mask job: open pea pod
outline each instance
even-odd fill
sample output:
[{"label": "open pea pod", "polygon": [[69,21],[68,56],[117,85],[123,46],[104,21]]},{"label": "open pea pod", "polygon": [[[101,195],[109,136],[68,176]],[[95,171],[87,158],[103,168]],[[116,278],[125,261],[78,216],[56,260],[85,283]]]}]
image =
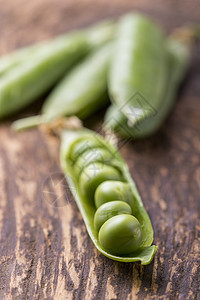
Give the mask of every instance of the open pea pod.
[{"label": "open pea pod", "polygon": [[[126,262],[134,262],[139,261],[144,265],[149,264],[158,248],[152,244],[153,240],[153,231],[151,223],[147,213],[144,208],[142,201],[135,184],[130,175],[127,165],[119,153],[116,147],[112,145],[101,136],[92,131],[83,128],[78,130],[67,130],[63,132],[62,137],[61,150],[60,154],[61,164],[70,188],[81,213],[89,235],[97,249],[103,254],[109,258],[117,261]],[[120,192],[118,197],[117,191],[120,190],[120,186],[127,186],[126,193],[122,193],[125,197]],[[110,184],[111,190],[106,192],[100,187]],[[123,233],[122,228],[125,228],[125,232],[131,233],[131,239],[127,238]],[[105,193],[107,193],[107,203],[103,203],[105,200]],[[80,169],[76,167],[80,163]],[[112,189],[113,184],[116,188]],[[113,244],[116,248],[112,249]],[[88,156],[90,152],[92,156]],[[102,156],[98,155],[102,152]],[[108,154],[104,155],[105,151]]]}]

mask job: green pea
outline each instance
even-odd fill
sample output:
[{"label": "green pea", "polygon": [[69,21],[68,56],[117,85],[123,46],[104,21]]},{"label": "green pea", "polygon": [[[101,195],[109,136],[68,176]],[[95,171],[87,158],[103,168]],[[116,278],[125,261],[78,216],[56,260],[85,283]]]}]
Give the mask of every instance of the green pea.
[{"label": "green pea", "polygon": [[83,154],[79,156],[75,163],[75,170],[76,174],[80,174],[83,169],[88,165],[95,162],[102,162],[106,164],[110,164],[114,157],[114,156],[111,152],[106,149],[100,148],[91,148],[93,149],[86,150]]},{"label": "green pea", "polygon": [[111,201],[113,202],[109,202],[105,203],[98,208],[95,214],[94,219],[94,224],[95,228],[99,231],[99,230],[104,223],[109,219],[117,215],[124,214],[131,214],[132,212],[131,208],[126,202],[120,201]]},{"label": "green pea", "polygon": [[104,181],[109,180],[121,180],[122,178],[120,172],[115,168],[105,164],[101,163],[93,163],[89,165],[82,171],[82,172],[80,176],[79,183],[80,189],[83,194],[90,200],[94,198],[94,194],[97,187],[100,184]]},{"label": "green pea", "polygon": [[106,181],[101,184],[100,184],[96,190],[95,195],[95,205],[97,208],[99,207],[103,204],[107,202],[118,200],[120,201],[124,201],[130,203],[133,197],[131,193],[131,191],[128,184],[124,182],[118,181]]},{"label": "green pea", "polygon": [[71,153],[70,157],[73,162],[75,162],[78,158],[81,154],[82,155],[85,151],[90,150],[94,148],[101,147],[101,145],[98,139],[93,139],[89,138],[91,139],[83,139],[77,142],[73,147],[71,151]]},{"label": "green pea", "polygon": [[102,226],[99,232],[99,240],[102,247],[111,253],[118,255],[124,255],[129,254],[137,250],[140,246],[142,239],[142,230],[139,222],[134,216],[126,214],[122,214],[113,217],[106,221]]}]

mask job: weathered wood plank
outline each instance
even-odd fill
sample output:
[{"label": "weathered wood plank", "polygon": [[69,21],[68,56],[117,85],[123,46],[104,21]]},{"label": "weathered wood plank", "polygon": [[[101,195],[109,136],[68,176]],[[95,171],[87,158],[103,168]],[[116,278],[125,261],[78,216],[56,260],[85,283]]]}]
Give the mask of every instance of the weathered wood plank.
[{"label": "weathered wood plank", "polygon": [[[199,242],[200,224],[199,220],[200,204],[200,104],[199,100],[200,90],[200,62],[199,58],[200,47],[197,46],[192,59],[191,68],[174,110],[171,116],[157,135],[145,141],[128,143],[121,148],[121,153],[126,160],[142,195],[145,206],[151,218],[155,232],[155,242],[159,248],[154,260],[148,267],[137,264],[126,264],[114,262],[99,254],[88,237],[82,218],[64,180],[59,186],[58,182],[64,178],[60,169],[58,153],[59,143],[55,138],[49,137],[36,130],[19,134],[12,132],[8,123],[0,123],[0,299],[176,299],[199,299],[200,271]],[[78,5],[72,1],[48,0],[27,2],[23,0],[9,1],[0,1],[1,6],[0,17],[0,52],[3,53],[19,46],[53,36],[66,30],[88,24],[106,17],[118,15],[134,7],[148,13],[169,29],[188,21],[197,21],[200,11],[199,4],[173,1],[169,2],[154,0],[154,6],[145,0],[132,2],[127,1],[111,3],[99,1],[93,5],[92,1],[80,1]],[[101,124],[95,117],[86,124],[90,127],[97,130]],[[44,191],[54,191],[54,195],[50,197]],[[57,200],[55,195],[62,196]]]}]

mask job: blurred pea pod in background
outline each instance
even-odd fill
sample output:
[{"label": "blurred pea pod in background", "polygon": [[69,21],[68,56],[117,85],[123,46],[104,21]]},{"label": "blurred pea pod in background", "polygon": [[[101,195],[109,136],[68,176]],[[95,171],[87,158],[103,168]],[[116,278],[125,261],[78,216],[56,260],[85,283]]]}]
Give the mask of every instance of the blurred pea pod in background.
[{"label": "blurred pea pod in background", "polygon": [[[178,41],[171,39],[167,40],[168,60],[168,73],[165,88],[163,91],[163,95],[159,104],[159,105],[152,109],[156,109],[154,115],[146,115],[145,107],[143,113],[143,118],[136,126],[132,126],[127,118],[120,108],[115,105],[111,105],[107,111],[105,116],[104,123],[105,128],[117,132],[121,136],[127,138],[131,137],[134,139],[139,139],[147,137],[153,134],[158,130],[165,120],[169,114],[175,102],[176,94],[180,84],[184,77],[188,68],[189,64],[189,50],[188,46]],[[134,110],[132,112],[134,115]]]},{"label": "blurred pea pod in background", "polygon": [[[121,18],[117,26],[115,46],[115,50],[112,57],[108,83],[108,88],[111,101],[116,107],[121,108],[124,115],[128,118],[130,123],[133,125],[140,121],[144,116],[144,110],[149,114],[153,114],[151,110],[149,110],[149,104],[152,108],[157,107],[162,100],[163,95],[163,91],[165,87],[167,78],[167,72],[168,66],[167,61],[166,40],[164,34],[159,26],[143,15],[137,14],[128,14]],[[141,107],[137,100],[138,99],[132,96],[137,93],[141,94],[146,100]]]},{"label": "blurred pea pod in background", "polygon": [[42,115],[21,119],[13,123],[14,128],[18,130],[37,126],[44,122],[50,122],[62,116],[70,116],[75,115],[82,119],[84,119],[109,103],[109,98],[107,94],[107,76],[110,58],[112,49],[113,49],[112,44],[109,43],[93,52],[88,56],[69,73],[55,88],[46,99],[42,108]]},{"label": "blurred pea pod in background", "polygon": [[[175,101],[175,96],[179,86],[186,72],[189,61],[190,52],[187,44],[165,36],[159,25],[151,21],[148,17],[137,13],[123,16],[115,23],[107,23],[97,26],[87,31],[87,37],[93,45],[89,55],[67,73],[52,91],[44,102],[41,115],[30,117],[16,121],[13,125],[14,129],[21,130],[37,126],[43,123],[50,123],[57,118],[63,117],[76,116],[83,120],[93,114],[99,109],[108,104],[109,98],[112,104],[106,113],[104,123],[104,128],[117,132],[120,135],[127,138],[144,138],[155,133],[164,122],[172,107]],[[97,40],[101,35],[101,39],[95,42],[95,35]],[[94,44],[99,46],[94,48]]]},{"label": "blurred pea pod in background", "polygon": [[52,88],[75,63],[85,56],[91,51],[112,39],[114,31],[114,25],[112,21],[103,22],[88,29],[76,31],[62,36],[50,41],[37,46],[31,46],[23,50],[18,50],[16,53],[10,54],[10,61],[8,55],[0,60],[0,68],[2,75],[0,78],[0,118],[4,118],[22,109]]}]

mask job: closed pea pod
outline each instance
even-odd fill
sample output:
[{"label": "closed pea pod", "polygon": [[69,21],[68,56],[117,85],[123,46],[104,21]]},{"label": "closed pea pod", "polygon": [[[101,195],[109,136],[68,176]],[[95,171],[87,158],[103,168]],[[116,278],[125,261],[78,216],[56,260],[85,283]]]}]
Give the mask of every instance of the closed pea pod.
[{"label": "closed pea pod", "polygon": [[172,39],[169,39],[167,43],[168,57],[168,74],[165,88],[163,93],[163,97],[161,102],[157,108],[157,112],[154,116],[150,116],[141,121],[136,128],[134,125],[133,127],[129,126],[128,118],[125,116],[119,108],[114,105],[110,106],[106,113],[104,124],[107,129],[111,129],[115,131],[120,135],[127,138],[132,137],[135,139],[143,138],[151,135],[155,133],[166,119],[175,102],[175,96],[179,86],[186,72],[188,66],[189,58],[189,47],[180,42]]},{"label": "closed pea pod", "polygon": [[85,47],[84,38],[81,34],[76,34],[67,37],[65,41],[57,41],[48,48],[43,48],[29,60],[26,60],[21,64],[17,66],[3,76],[0,81],[0,118],[5,117],[21,109],[29,104],[48,90],[56,81],[62,77],[69,67],[84,55],[86,55],[87,51]]},{"label": "closed pea pod", "polygon": [[19,120],[13,123],[14,129],[21,130],[30,127],[34,127],[39,125],[43,122],[49,122],[59,117],[75,115],[82,119],[84,119],[99,109],[105,106],[109,101],[107,93],[107,74],[112,48],[112,44],[108,44],[94,51],[89,55],[68,74],[64,78],[53,90],[44,102],[41,115],[27,118]]},{"label": "closed pea pod", "polygon": [[151,115],[155,113],[154,109],[160,101],[165,87],[167,67],[165,40],[163,33],[159,27],[146,17],[138,14],[130,14],[122,17],[119,21],[116,37],[115,50],[112,57],[108,88],[111,99],[111,102],[125,114],[132,126],[149,115]]},{"label": "closed pea pod", "polygon": [[42,113],[46,118],[53,119],[60,116],[66,116],[75,115],[83,119],[90,115],[94,111],[103,106],[109,102],[107,94],[107,76],[108,66],[111,54],[112,48],[111,44],[105,46],[93,53],[88,57],[80,64],[68,75],[64,78],[61,82],[52,92],[46,100],[42,109]]},{"label": "closed pea pod", "polygon": [[113,24],[105,24],[95,26],[91,29],[74,32],[56,39],[56,40],[38,50],[31,59],[27,59],[6,73],[0,80],[0,119],[13,113],[18,111],[29,104],[50,89],[66,72],[73,64],[82,58],[94,48],[103,44],[111,38],[113,33]]},{"label": "closed pea pod", "polygon": [[32,58],[35,53],[39,50],[41,50],[41,47],[43,47],[49,42],[42,42],[44,43],[40,43],[24,47],[24,48],[16,50],[8,54],[6,54],[0,57],[0,78],[6,74],[9,71],[16,66],[22,63],[27,60]]},{"label": "closed pea pod", "polygon": [[[98,250],[109,258],[119,261],[128,262],[141,261],[142,264],[148,264],[152,260],[157,248],[155,245],[151,246],[153,239],[153,232],[150,220],[143,206],[141,199],[137,190],[135,184],[131,178],[126,164],[115,147],[110,144],[100,136],[89,130],[83,128],[79,130],[68,130],[62,134],[61,155],[61,164],[67,180],[84,220],[88,232],[91,238]],[[81,176],[77,176],[76,172],[74,172],[74,165],[79,158],[79,154],[72,157],[76,157],[73,164],[71,158],[71,151],[73,152],[77,145],[82,141],[87,141],[91,139],[93,143],[96,138],[96,144],[112,153],[114,158],[119,164],[112,163],[104,166],[105,173],[101,173],[103,169],[98,162],[95,163],[101,170],[100,180],[95,179],[96,174],[93,173],[91,179],[83,174],[88,172],[87,167],[83,169]],[[112,202],[113,198],[96,209],[94,195],[100,185],[111,180],[113,182],[119,181],[127,184],[125,186],[132,196],[127,202],[116,199]],[[109,175],[118,174],[116,179],[111,179]],[[97,171],[97,179],[99,175]],[[109,172],[107,169],[109,166]]]}]

